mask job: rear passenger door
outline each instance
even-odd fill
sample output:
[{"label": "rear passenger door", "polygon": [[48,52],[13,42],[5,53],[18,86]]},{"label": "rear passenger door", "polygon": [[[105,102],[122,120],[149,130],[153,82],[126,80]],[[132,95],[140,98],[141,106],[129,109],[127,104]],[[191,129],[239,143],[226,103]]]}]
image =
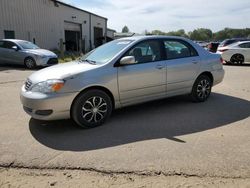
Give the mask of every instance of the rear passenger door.
[{"label": "rear passenger door", "polygon": [[175,39],[166,39],[162,42],[164,42],[166,58],[167,76],[167,91],[168,95],[184,94],[185,93],[190,90],[190,93],[193,84],[197,76],[200,66],[200,58],[196,50],[187,42],[183,40]]}]

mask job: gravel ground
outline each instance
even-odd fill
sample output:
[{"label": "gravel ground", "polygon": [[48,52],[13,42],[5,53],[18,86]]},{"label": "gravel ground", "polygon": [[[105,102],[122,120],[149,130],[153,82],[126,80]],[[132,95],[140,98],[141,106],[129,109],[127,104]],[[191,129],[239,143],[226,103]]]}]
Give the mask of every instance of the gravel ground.
[{"label": "gravel ground", "polygon": [[223,83],[213,88],[213,92],[208,102],[196,104],[190,102],[188,97],[184,96],[167,99],[130,107],[115,111],[111,118],[104,126],[89,130],[77,128],[71,120],[63,121],[43,122],[32,119],[23,112],[19,97],[20,88],[28,75],[33,73],[22,68],[8,67],[0,67],[0,108],[0,168],[0,187],[46,187],[50,186],[67,187],[71,186],[100,187],[190,187],[249,187],[250,167],[250,66],[225,66],[226,75]]},{"label": "gravel ground", "polygon": [[155,176],[144,176],[132,174],[106,174],[94,172],[87,171],[71,170],[45,170],[23,169],[0,169],[0,187],[6,188],[15,187],[34,187],[38,188],[51,187],[77,187],[98,188],[96,187],[105,188],[113,188],[117,187],[126,188],[151,188],[174,187],[186,188],[195,187],[209,187],[230,188],[234,188],[238,187],[245,188],[250,188],[250,179],[242,179],[220,178],[198,177],[172,176],[157,175]]}]

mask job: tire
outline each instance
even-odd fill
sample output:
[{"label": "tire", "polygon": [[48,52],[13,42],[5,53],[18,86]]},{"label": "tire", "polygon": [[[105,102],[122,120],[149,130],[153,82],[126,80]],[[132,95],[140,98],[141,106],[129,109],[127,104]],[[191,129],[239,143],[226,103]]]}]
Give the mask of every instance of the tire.
[{"label": "tire", "polygon": [[241,54],[235,54],[231,57],[230,61],[231,63],[236,64],[240,64],[240,65],[244,63],[244,56]]},{"label": "tire", "polygon": [[200,75],[196,80],[194,84],[192,89],[191,96],[193,102],[203,102],[207,100],[210,95],[212,86],[212,82],[210,78],[208,76],[204,75]]},{"label": "tire", "polygon": [[71,111],[71,116],[74,121],[81,127],[86,128],[93,128],[102,125],[110,116],[112,112],[112,106],[113,108],[112,102],[108,94],[107,95],[104,91],[93,89],[95,90],[90,90],[81,94],[81,95],[77,97],[73,104]]},{"label": "tire", "polygon": [[25,63],[26,68],[31,69],[35,69],[36,67],[36,63],[34,59],[30,57],[26,58],[24,61],[24,65]]}]

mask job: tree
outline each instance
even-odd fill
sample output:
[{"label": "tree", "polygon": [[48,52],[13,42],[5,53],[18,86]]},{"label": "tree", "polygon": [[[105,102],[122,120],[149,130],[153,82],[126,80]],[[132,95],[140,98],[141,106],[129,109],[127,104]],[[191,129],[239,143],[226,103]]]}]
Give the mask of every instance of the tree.
[{"label": "tree", "polygon": [[210,41],[212,39],[213,35],[212,31],[209,29],[203,28],[199,28],[197,29],[196,29],[192,32],[189,33],[189,37],[193,40],[204,41]]},{"label": "tree", "polygon": [[199,29],[194,29],[194,30],[187,33],[182,29],[175,31],[166,32],[159,30],[154,30],[150,32],[146,33],[149,35],[162,35],[177,36],[181,36],[186,38],[190,38],[191,40],[204,41],[221,41],[226,39],[235,38],[250,38],[250,28],[240,29],[238,29],[226,28],[220,31],[213,33],[210,29],[202,28],[197,28]]},{"label": "tree", "polygon": [[125,25],[122,29],[122,33],[128,33],[129,32],[129,28],[126,26]]},{"label": "tree", "polygon": [[159,30],[154,30],[150,33],[153,35],[165,35],[167,34]]},{"label": "tree", "polygon": [[184,29],[181,29],[177,31],[173,31],[166,33],[166,35],[173,36],[179,36],[188,38],[188,35],[186,34]]}]

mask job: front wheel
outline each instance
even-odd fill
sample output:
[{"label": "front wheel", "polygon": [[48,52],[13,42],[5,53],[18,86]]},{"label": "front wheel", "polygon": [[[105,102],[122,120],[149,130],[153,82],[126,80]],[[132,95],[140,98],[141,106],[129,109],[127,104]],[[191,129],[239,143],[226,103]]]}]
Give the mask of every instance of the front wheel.
[{"label": "front wheel", "polygon": [[24,62],[25,66],[29,69],[33,69],[36,68],[36,63],[34,59],[30,57],[29,57],[25,59]]},{"label": "front wheel", "polygon": [[196,80],[193,86],[191,94],[192,100],[195,102],[203,102],[207,100],[210,95],[212,86],[212,82],[210,78],[209,77],[205,75],[200,75]]},{"label": "front wheel", "polygon": [[112,102],[109,96],[104,92],[100,90],[90,90],[86,92],[77,97],[72,107],[71,115],[74,121],[80,126],[86,128],[93,128],[102,125],[108,118],[111,115],[112,111]]}]

